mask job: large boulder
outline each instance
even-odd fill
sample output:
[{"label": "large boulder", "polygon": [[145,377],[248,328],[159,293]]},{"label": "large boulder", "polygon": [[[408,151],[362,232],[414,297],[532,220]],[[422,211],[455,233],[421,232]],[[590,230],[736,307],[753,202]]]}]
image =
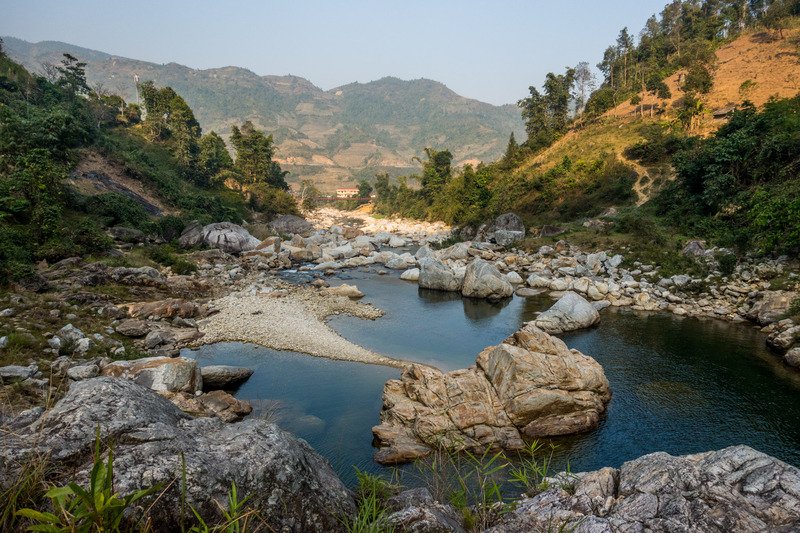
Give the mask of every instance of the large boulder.
[{"label": "large boulder", "polygon": [[202,391],[203,387],[202,376],[199,365],[196,360],[180,357],[176,358],[150,357],[128,361],[115,361],[105,366],[102,371],[102,375],[126,379],[158,392],[185,392],[194,393]]},{"label": "large boulder", "polygon": [[599,363],[575,350],[569,350],[563,342],[528,323],[498,346],[486,348],[478,357],[476,366],[446,373],[416,364],[409,366],[403,373],[400,380],[391,380],[385,383],[380,425],[372,428],[380,447],[374,458],[378,463],[389,464],[410,461],[425,455],[435,448],[466,449],[479,453],[488,448],[518,449],[523,446],[523,437],[533,438],[576,433],[596,427],[610,397],[609,384]]},{"label": "large boulder", "polygon": [[420,288],[448,291],[460,291],[462,286],[461,280],[459,280],[450,268],[442,262],[426,258],[420,262],[420,270],[418,282]]},{"label": "large boulder", "polygon": [[304,219],[295,215],[283,215],[270,222],[269,226],[271,230],[277,233],[287,235],[291,234],[308,235],[313,229],[313,224],[312,224]]},{"label": "large boulder", "polygon": [[503,276],[494,265],[480,259],[476,259],[467,266],[461,294],[466,297],[477,298],[483,298],[495,301],[510,297],[513,295],[514,290],[510,282],[506,279]]},{"label": "large boulder", "polygon": [[537,317],[535,321],[536,326],[550,334],[560,334],[566,332],[589,327],[600,321],[599,314],[593,305],[577,293],[570,291],[564,294],[552,307]]},{"label": "large boulder", "polygon": [[[497,242],[496,238],[497,238],[496,232],[513,232],[517,234],[521,233],[524,239],[525,227],[520,217],[513,213],[506,213],[497,217],[490,226],[485,230],[486,240]],[[500,234],[504,236],[508,234]]]},{"label": "large boulder", "polygon": [[[181,531],[182,498],[209,523],[222,518],[219,502],[226,502],[233,483],[241,498],[249,495],[248,506],[260,509],[268,530],[292,532],[324,532],[345,530],[336,516],[349,517],[355,513],[353,498],[328,463],[305,442],[263,420],[248,420],[230,426],[215,418],[191,418],[158,394],[134,383],[109,377],[102,377],[75,383],[53,409],[37,418],[21,417],[2,426],[6,468],[12,469],[35,457],[49,461],[45,472],[69,471],[78,485],[86,487],[92,470],[94,445],[98,434],[104,442],[114,439],[114,490],[121,495],[164,482],[164,489],[145,503],[155,532]],[[192,513],[187,511],[187,527],[193,522]],[[181,491],[184,477],[186,490]],[[65,483],[60,477],[55,483]]]},{"label": "large boulder", "polygon": [[240,226],[229,222],[221,222],[207,225],[203,229],[203,241],[204,245],[215,248],[227,253],[240,253],[246,251],[253,250],[260,245],[261,241],[250,234],[247,230]]},{"label": "large boulder", "polygon": [[800,293],[788,291],[766,291],[761,294],[759,299],[752,307],[747,314],[747,318],[752,321],[756,322],[760,325],[765,326],[783,318],[788,313],[792,303],[795,299],[800,298]]},{"label": "large boulder", "polygon": [[180,236],[178,242],[180,247],[184,249],[188,249],[203,245],[203,226],[198,221],[194,221],[185,227]]},{"label": "large boulder", "polygon": [[800,471],[796,468],[746,446],[735,446],[712,452],[676,457],[663,452],[656,452],[625,463],[620,469],[606,468],[596,471],[560,476],[550,488],[532,498],[524,499],[485,533],[517,533],[553,530],[553,524],[560,525],[561,529],[578,533],[623,532],[763,533],[800,531]]}]

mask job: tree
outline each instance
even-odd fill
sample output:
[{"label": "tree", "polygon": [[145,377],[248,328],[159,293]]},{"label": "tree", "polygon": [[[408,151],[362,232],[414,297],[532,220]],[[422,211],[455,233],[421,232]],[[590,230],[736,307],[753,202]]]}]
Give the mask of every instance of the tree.
[{"label": "tree", "polygon": [[314,180],[306,179],[301,181],[300,193],[301,207],[304,211],[308,212],[313,211],[316,207],[315,199],[321,195],[320,191],[316,187],[313,181]]},{"label": "tree", "polygon": [[57,85],[62,88],[70,99],[74,98],[76,95],[87,94],[90,90],[86,81],[85,68],[87,64],[79,61],[76,57],[68,53],[64,53],[60,66],[54,67],[58,74]]},{"label": "tree", "polygon": [[544,94],[540,93],[535,87],[530,87],[530,96],[518,102],[518,106],[522,108],[522,115],[525,122],[528,135],[527,144],[532,149],[537,150],[549,146],[566,131],[571,98],[571,92],[575,78],[575,70],[570,68],[563,75],[556,75],[548,72],[544,85]]},{"label": "tree", "polygon": [[271,161],[274,154],[274,145],[272,135],[266,136],[260,131],[256,130],[252,122],[246,121],[240,130],[235,124],[232,128],[231,141],[237,154],[234,169],[243,176],[245,183],[266,183],[271,186],[283,190],[288,190],[288,185],[283,177],[289,173],[282,171],[278,163]]},{"label": "tree", "polygon": [[578,104],[579,117],[583,118],[583,113],[588,95],[594,87],[594,76],[592,73],[588,62],[582,61],[575,68],[575,89],[576,91],[575,98]]},{"label": "tree", "polygon": [[197,174],[200,179],[201,185],[208,185],[214,177],[224,170],[232,169],[233,165],[233,161],[228,152],[223,139],[212,130],[206,135],[202,136],[198,144],[199,150],[197,160]]},{"label": "tree", "polygon": [[422,183],[422,192],[424,197],[430,202],[446,184],[451,174],[451,163],[453,156],[449,150],[438,151],[434,149],[425,147],[425,153],[427,157],[427,161],[423,162]]},{"label": "tree", "polygon": [[627,76],[628,70],[628,57],[633,47],[633,38],[629,35],[627,27],[624,27],[617,38],[617,56],[623,58],[623,86],[627,88],[628,86],[628,80]]},{"label": "tree", "polygon": [[369,198],[374,188],[368,183],[366,179],[364,179],[359,182],[358,187],[358,197],[363,199],[364,198]]}]

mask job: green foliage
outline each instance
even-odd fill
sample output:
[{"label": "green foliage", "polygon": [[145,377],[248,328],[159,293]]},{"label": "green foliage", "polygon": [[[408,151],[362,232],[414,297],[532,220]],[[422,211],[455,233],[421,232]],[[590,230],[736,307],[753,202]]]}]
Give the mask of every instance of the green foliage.
[{"label": "green foliage", "polygon": [[140,203],[128,196],[117,192],[110,192],[85,198],[83,209],[86,213],[99,217],[103,220],[104,225],[109,227],[121,225],[138,229],[143,229],[149,222],[149,217]]},{"label": "green foliage", "polygon": [[219,524],[209,526],[203,519],[194,507],[190,507],[191,510],[198,522],[198,524],[189,529],[190,533],[246,533],[249,529],[250,524],[255,520],[259,519],[259,514],[257,509],[246,507],[247,503],[253,495],[252,494],[240,500],[236,488],[235,482],[232,482],[231,489],[228,494],[227,508],[220,506],[223,514],[223,521]]},{"label": "green foliage", "polygon": [[734,112],[729,122],[707,139],[694,141],[675,154],[672,160],[678,175],[675,185],[664,189],[654,201],[658,214],[666,215],[669,221],[685,231],[706,237],[724,239],[741,251],[754,243],[765,250],[788,249],[800,246],[800,188],[797,183],[800,167],[796,154],[800,152],[800,95],[792,98],[770,101],[760,113],[751,106],[746,106]]},{"label": "green foliage", "polygon": [[137,522],[135,503],[160,489],[163,484],[158,484],[148,489],[136,491],[126,495],[116,494],[113,489],[113,443],[110,443],[107,462],[104,464],[100,457],[99,427],[94,462],[88,490],[73,482],[60,487],[53,487],[44,495],[52,501],[53,512],[44,512],[29,508],[19,510],[16,514],[38,522],[29,528],[30,531],[82,533],[99,532],[103,531],[118,532],[129,522]]},{"label": "green foliage", "polygon": [[400,487],[380,475],[373,475],[355,468],[358,481],[356,492],[357,514],[352,520],[346,517],[338,517],[348,533],[391,533],[395,530],[388,520],[389,513],[386,504],[387,499],[398,492]]},{"label": "green foliage", "polygon": [[277,162],[271,161],[275,150],[272,135],[266,136],[247,120],[240,130],[236,125],[232,126],[231,141],[237,153],[234,169],[244,177],[244,182],[248,184],[265,183],[270,186],[282,190],[289,190],[284,178],[288,172],[283,172]]},{"label": "green foliage", "polygon": [[529,87],[530,96],[519,101],[518,105],[522,110],[522,116],[525,123],[528,136],[526,144],[535,151],[548,147],[566,132],[571,99],[571,93],[575,80],[575,69],[566,69],[566,74],[558,75],[548,72],[544,84],[544,93],[540,93],[534,86]]},{"label": "green foliage", "polygon": [[738,259],[735,254],[724,254],[717,257],[717,261],[719,266],[719,269],[723,276],[729,276],[734,272]]},{"label": "green foliage", "polygon": [[624,151],[625,157],[636,160],[646,165],[655,165],[669,161],[674,154],[691,147],[694,139],[688,138],[683,132],[674,130],[663,124],[649,124],[642,127],[641,133],[645,140],[638,142]]}]

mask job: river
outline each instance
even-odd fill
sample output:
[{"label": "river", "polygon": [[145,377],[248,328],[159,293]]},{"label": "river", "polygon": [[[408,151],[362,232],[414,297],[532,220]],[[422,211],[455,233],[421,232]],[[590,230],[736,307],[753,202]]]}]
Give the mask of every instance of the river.
[{"label": "river", "polygon": [[[800,467],[800,410],[795,408],[800,395],[800,374],[782,365],[779,357],[766,350],[764,334],[751,326],[720,321],[681,318],[665,313],[649,313],[609,308],[601,312],[601,323],[593,328],[560,336],[567,345],[595,358],[603,367],[614,394],[599,428],[581,435],[557,438],[554,467],[563,468],[568,460],[572,471],[592,470],[607,466],[618,467],[624,462],[654,451],[682,454],[701,452],[743,443]],[[382,388],[386,380],[400,377],[397,369],[331,360],[236,343],[223,343],[183,352],[205,365],[226,364],[254,367],[255,373],[234,395],[255,405],[254,416],[266,417],[306,440],[331,463],[346,482],[353,482],[354,466],[377,473],[385,469],[372,462],[371,427],[379,423]],[[420,290],[415,283],[402,281],[396,272],[381,276],[373,271],[345,273],[330,282],[356,284],[366,295],[364,299],[387,313],[373,322],[337,315],[328,323],[347,339],[383,354],[428,363],[445,371],[470,366],[483,348],[497,344],[553,302],[545,297],[527,299],[516,297],[500,304],[461,298],[459,294]]]}]

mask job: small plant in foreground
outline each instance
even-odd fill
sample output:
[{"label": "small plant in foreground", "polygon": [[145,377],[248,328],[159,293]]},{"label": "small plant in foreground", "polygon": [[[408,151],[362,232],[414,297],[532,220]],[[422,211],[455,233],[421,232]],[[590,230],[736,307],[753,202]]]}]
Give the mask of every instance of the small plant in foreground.
[{"label": "small plant in foreground", "polygon": [[511,505],[503,502],[502,485],[496,479],[509,464],[501,451],[492,455],[488,447],[482,455],[474,455],[468,451],[465,452],[468,458],[466,467],[456,469],[458,484],[458,488],[452,492],[450,498],[455,508],[461,512],[465,528],[474,531],[481,530],[489,526],[496,517],[512,509]]},{"label": "small plant in foreground", "polygon": [[145,526],[129,515],[134,503],[160,489],[163,484],[158,484],[152,487],[122,496],[113,492],[113,441],[110,445],[106,465],[100,458],[99,427],[94,460],[94,466],[91,472],[89,489],[87,490],[72,482],[64,486],[51,488],[44,496],[51,499],[53,512],[43,512],[28,508],[19,510],[16,514],[39,522],[28,529],[32,531],[89,533],[98,532],[118,532],[131,521],[139,524],[141,530]]},{"label": "small plant in foreground", "polygon": [[358,481],[358,485],[356,489],[358,511],[355,517],[351,520],[345,517],[339,519],[348,533],[391,533],[395,531],[394,526],[388,522],[388,511],[386,507],[386,500],[398,491],[401,487],[380,475],[373,475],[355,468]]},{"label": "small plant in foreground", "polygon": [[250,525],[253,521],[259,518],[258,509],[245,508],[245,504],[248,502],[252,495],[246,497],[240,501],[237,492],[235,482],[232,482],[231,490],[228,495],[228,504],[227,509],[220,505],[224,520],[221,524],[211,526],[207,525],[198,512],[192,506],[191,509],[199,524],[189,529],[190,533],[244,533],[251,530]]}]

